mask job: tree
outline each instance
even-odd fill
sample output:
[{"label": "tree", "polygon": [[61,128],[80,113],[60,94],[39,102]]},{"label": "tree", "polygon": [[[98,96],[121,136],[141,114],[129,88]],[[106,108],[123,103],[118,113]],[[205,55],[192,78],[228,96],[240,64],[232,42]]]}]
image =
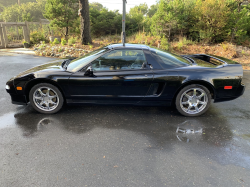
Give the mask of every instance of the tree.
[{"label": "tree", "polygon": [[66,39],[67,38],[69,33],[69,29],[73,27],[74,26],[74,22],[77,21],[77,1],[79,0],[47,0],[45,7],[45,12],[44,17],[50,20],[50,24],[51,26],[55,26],[61,29],[61,31],[64,35]]},{"label": "tree", "polygon": [[81,19],[80,21],[81,27],[80,25],[81,35],[81,43],[87,45],[88,43],[92,43],[90,28],[90,23],[89,8],[89,4],[88,0],[79,0],[79,7],[81,15],[80,14]]},{"label": "tree", "polygon": [[132,24],[131,28],[132,27],[134,31],[136,31],[140,30],[141,26],[145,25],[144,24],[145,19],[145,15],[146,15],[148,11],[148,7],[146,3],[142,4],[138,5],[140,6],[135,6],[135,7],[130,9],[129,14],[130,19],[131,17],[130,23]]},{"label": "tree", "polygon": [[[18,4],[18,0],[0,0],[0,4],[4,5],[5,6],[10,6],[16,4]],[[22,3],[32,2],[36,2],[36,0],[20,0],[22,5]]]},{"label": "tree", "polygon": [[195,15],[197,19],[197,21],[194,27],[199,33],[200,34],[200,38],[204,40],[204,42],[220,42],[224,40],[225,40],[226,36],[225,27],[227,25],[230,15],[230,10],[228,6],[228,4],[226,0],[197,0],[195,7]]},{"label": "tree", "polygon": [[247,32],[250,28],[249,24],[250,18],[249,12],[250,10],[250,6],[249,1],[239,0],[228,0],[228,6],[230,9],[230,14],[229,19],[227,23],[226,29],[228,30],[228,35],[230,35],[230,42],[232,42],[236,37],[238,42],[240,43],[245,40],[247,35]]},{"label": "tree", "polygon": [[147,16],[151,17],[150,18],[156,13],[158,8],[158,4],[154,5],[151,5],[149,9],[148,8]]},{"label": "tree", "polygon": [[39,21],[39,19],[44,18],[42,12],[44,9],[44,2],[40,0],[41,1],[35,2],[22,3],[20,7],[18,4],[15,4],[4,8],[2,13],[1,14],[1,19],[7,22],[11,22],[34,21]]},{"label": "tree", "polygon": [[89,5],[91,10],[91,8],[92,8],[98,11],[101,11],[102,8],[104,8],[103,5],[97,2],[93,2],[95,3],[90,3]]}]

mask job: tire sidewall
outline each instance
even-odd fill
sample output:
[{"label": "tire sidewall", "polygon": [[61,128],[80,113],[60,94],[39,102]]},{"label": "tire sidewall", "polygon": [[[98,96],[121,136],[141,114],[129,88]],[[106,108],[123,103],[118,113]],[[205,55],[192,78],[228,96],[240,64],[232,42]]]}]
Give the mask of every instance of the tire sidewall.
[{"label": "tire sidewall", "polygon": [[[192,117],[199,116],[203,114],[207,111],[210,106],[211,102],[211,94],[209,90],[205,87],[201,85],[197,84],[191,84],[193,85],[189,85],[180,90],[176,98],[175,104],[176,106],[176,110],[177,108],[178,112],[185,116]],[[202,89],[206,92],[208,99],[207,105],[206,106],[200,113],[194,114],[189,114],[183,111],[180,105],[180,101],[182,94],[187,90],[192,88],[198,88]]]},{"label": "tire sidewall", "polygon": [[[41,113],[48,114],[52,114],[56,113],[62,108],[64,101],[64,99],[60,90],[55,86],[51,84],[47,83],[41,83],[39,84],[38,84],[32,87],[32,88],[29,93],[29,99],[30,103],[35,110]],[[34,92],[40,87],[47,87],[53,89],[57,94],[59,98],[59,103],[58,105],[54,110],[50,111],[44,111],[38,108],[35,104],[33,100],[33,96]]]}]

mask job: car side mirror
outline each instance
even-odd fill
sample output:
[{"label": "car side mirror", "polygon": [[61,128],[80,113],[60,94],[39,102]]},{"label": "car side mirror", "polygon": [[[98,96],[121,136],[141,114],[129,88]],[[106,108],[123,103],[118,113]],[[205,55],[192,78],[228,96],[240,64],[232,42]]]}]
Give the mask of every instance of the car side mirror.
[{"label": "car side mirror", "polygon": [[153,66],[151,64],[147,64],[147,62],[145,62],[142,64],[142,68],[140,69],[153,69]]},{"label": "car side mirror", "polygon": [[89,66],[86,71],[85,70],[84,76],[94,77],[92,66]]}]

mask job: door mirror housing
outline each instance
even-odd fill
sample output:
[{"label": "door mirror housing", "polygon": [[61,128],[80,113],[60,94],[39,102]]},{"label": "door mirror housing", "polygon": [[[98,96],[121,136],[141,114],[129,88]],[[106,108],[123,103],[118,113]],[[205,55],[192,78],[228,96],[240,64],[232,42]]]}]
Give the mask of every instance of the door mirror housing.
[{"label": "door mirror housing", "polygon": [[153,66],[151,64],[147,64],[147,62],[144,62],[142,65],[141,69],[153,69]]},{"label": "door mirror housing", "polygon": [[86,71],[85,70],[84,76],[94,77],[92,66],[89,66]]}]

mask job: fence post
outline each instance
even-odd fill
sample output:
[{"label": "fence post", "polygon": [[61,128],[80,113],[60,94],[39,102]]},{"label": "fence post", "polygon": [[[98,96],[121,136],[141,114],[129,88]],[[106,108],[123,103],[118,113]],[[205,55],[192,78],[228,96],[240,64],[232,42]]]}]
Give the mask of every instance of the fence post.
[{"label": "fence post", "polygon": [[27,32],[29,39],[30,37],[30,33],[29,24],[26,20],[25,23],[27,27]]},{"label": "fence post", "polygon": [[20,37],[19,38],[19,34],[18,25],[16,25],[15,27],[16,29],[17,37],[18,41]]},{"label": "fence post", "polygon": [[8,44],[8,39],[6,31],[6,25],[2,24],[2,28],[4,40],[5,45],[4,43],[6,49]]},{"label": "fence post", "polygon": [[1,23],[0,25],[0,33],[1,47],[5,48],[3,47],[5,47],[5,43],[3,35],[3,27]]},{"label": "fence post", "polygon": [[25,25],[24,27],[23,25],[23,30],[24,40],[28,43],[30,43],[30,40],[28,32],[27,25]]}]

